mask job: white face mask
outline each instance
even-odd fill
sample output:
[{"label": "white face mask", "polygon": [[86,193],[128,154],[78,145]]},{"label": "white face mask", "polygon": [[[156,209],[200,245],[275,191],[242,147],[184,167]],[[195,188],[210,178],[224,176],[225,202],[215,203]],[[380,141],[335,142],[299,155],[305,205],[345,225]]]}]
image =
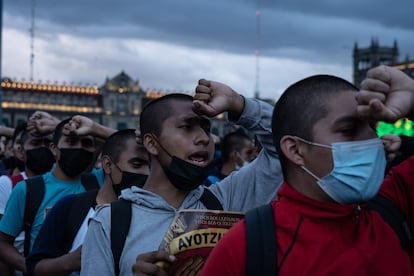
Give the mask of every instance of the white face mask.
[{"label": "white face mask", "polygon": [[301,168],[315,178],[317,183],[323,191],[331,197],[335,201],[342,204],[361,203],[373,198],[377,193],[382,183],[384,176],[384,172],[386,164],[385,152],[381,140],[377,138],[366,140],[347,142],[342,142],[334,143],[330,146],[311,142],[299,137],[294,137],[310,145],[328,148],[332,151],[334,166],[333,170],[327,175],[321,178],[318,177],[304,166]]},{"label": "white face mask", "polygon": [[243,162],[243,164],[241,166],[237,164],[239,163],[235,162],[235,170],[239,170],[243,167],[249,164],[249,162],[243,159],[241,155],[239,155],[241,154],[237,152],[237,153],[239,157]]}]

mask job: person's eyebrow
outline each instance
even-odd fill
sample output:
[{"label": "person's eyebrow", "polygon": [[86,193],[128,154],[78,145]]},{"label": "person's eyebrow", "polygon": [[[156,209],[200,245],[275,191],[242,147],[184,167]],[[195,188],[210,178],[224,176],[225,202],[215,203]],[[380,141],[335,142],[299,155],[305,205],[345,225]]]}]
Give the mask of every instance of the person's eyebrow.
[{"label": "person's eyebrow", "polygon": [[334,122],[334,125],[342,123],[350,123],[348,122],[354,123],[360,121],[359,117],[350,115],[348,115],[341,117],[337,118]]},{"label": "person's eyebrow", "polygon": [[133,163],[137,162],[146,164],[147,162],[148,164],[148,160],[142,158],[136,157],[132,158],[128,161],[132,163]]}]

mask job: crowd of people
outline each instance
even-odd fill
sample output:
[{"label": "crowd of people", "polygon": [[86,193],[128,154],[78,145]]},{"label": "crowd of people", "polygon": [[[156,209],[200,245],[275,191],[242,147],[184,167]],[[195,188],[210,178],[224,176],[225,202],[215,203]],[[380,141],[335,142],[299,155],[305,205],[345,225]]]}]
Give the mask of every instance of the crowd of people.
[{"label": "crowd of people", "polygon": [[[410,234],[414,226],[414,182],[413,141],[411,137],[388,135],[378,138],[374,129],[377,121],[393,122],[400,118],[414,119],[414,80],[399,70],[384,65],[370,70],[360,89],[342,78],[329,75],[315,75],[301,80],[288,87],[274,106],[257,99],[246,98],[225,84],[201,79],[196,87],[194,96],[183,94],[168,94],[150,102],[142,109],[138,129],[114,130],[79,114],[60,120],[43,111],[35,111],[25,123],[14,128],[0,127],[0,273],[6,275],[166,275],[163,264],[175,263],[176,257],[158,248],[176,213],[184,209],[212,209],[245,213],[246,217],[231,228],[220,240],[206,261],[193,275],[350,275],[414,275],[413,241]],[[235,130],[218,139],[210,133],[210,118],[227,111],[229,121],[234,122]],[[374,202],[381,202],[382,210]]]}]

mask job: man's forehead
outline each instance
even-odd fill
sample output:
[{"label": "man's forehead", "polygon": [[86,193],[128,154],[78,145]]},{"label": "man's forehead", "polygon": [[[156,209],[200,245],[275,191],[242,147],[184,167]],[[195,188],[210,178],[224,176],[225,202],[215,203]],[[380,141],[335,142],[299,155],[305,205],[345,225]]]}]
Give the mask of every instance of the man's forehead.
[{"label": "man's forehead", "polygon": [[93,141],[95,140],[94,136],[90,135],[79,136],[77,135],[62,135],[59,140],[65,141],[68,140],[81,140],[79,141],[89,140]]},{"label": "man's forehead", "polygon": [[334,124],[346,122],[358,120],[359,116],[357,110],[357,102],[355,98],[355,93],[347,93],[349,92],[340,94],[336,97],[330,97],[327,103],[327,115],[320,119],[323,121],[332,121]]}]

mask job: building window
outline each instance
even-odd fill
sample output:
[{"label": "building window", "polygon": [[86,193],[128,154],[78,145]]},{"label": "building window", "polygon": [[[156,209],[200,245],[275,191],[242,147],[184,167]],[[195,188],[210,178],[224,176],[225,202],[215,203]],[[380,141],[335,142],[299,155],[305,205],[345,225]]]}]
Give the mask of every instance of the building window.
[{"label": "building window", "polygon": [[127,124],[123,122],[118,122],[117,125],[117,130],[122,130],[127,129]]}]

